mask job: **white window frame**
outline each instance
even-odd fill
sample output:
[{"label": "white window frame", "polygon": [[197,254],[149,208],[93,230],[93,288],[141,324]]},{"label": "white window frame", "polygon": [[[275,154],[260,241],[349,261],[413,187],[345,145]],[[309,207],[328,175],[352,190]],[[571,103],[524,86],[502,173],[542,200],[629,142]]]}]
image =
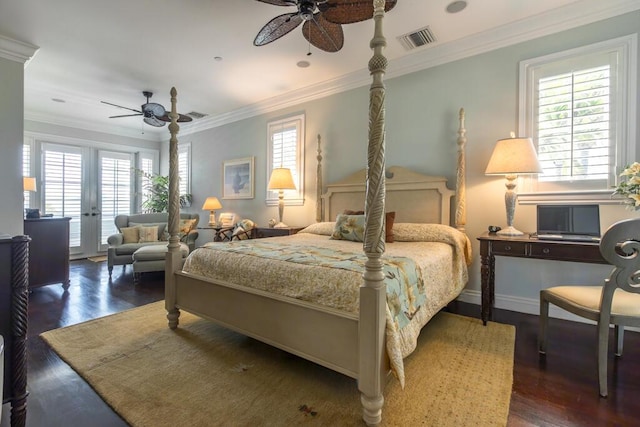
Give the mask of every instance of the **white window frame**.
[{"label": "white window frame", "polygon": [[[541,74],[552,67],[557,67],[572,60],[600,54],[614,55],[617,60],[615,74],[612,79],[615,83],[612,93],[612,127],[614,128],[612,145],[614,164],[610,168],[607,181],[568,181],[542,182],[534,177],[520,180],[518,200],[520,204],[556,203],[574,203],[595,202],[604,204],[617,202],[611,198],[612,190],[617,183],[618,175],[626,165],[634,160],[636,152],[636,122],[637,50],[637,34],[629,35],[520,62],[519,77],[519,134],[532,137],[537,147],[536,134],[536,82]],[[571,71],[566,65],[557,72]]]},{"label": "white window frame", "polygon": [[[296,206],[304,205],[304,159],[305,137],[305,114],[303,113],[267,122],[267,142],[268,146],[266,183],[268,183],[274,167],[280,167],[274,158],[274,134],[278,133],[285,127],[295,126],[297,135],[296,146],[296,161],[295,170],[292,170],[296,190],[288,190],[284,191],[284,201],[285,205]],[[269,206],[274,206],[278,204],[278,192],[266,188],[266,204]]]}]

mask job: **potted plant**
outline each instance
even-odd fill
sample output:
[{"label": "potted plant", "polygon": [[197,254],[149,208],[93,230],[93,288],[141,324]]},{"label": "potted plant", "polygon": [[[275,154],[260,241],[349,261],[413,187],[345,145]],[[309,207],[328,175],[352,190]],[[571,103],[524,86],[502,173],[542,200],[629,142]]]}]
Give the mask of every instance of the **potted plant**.
[{"label": "potted plant", "polygon": [[[166,176],[148,173],[139,169],[135,169],[139,176],[146,178],[146,182],[144,188],[147,192],[146,198],[142,203],[143,213],[168,212],[169,200],[169,177]],[[191,206],[192,195],[188,193],[180,195],[180,204],[181,208],[187,207]]]}]

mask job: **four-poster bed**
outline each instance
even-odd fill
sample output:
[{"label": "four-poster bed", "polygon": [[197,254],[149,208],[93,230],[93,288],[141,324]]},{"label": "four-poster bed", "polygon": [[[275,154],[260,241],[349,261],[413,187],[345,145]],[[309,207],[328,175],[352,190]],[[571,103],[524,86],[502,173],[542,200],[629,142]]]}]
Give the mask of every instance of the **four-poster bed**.
[{"label": "four-poster bed", "polygon": [[[408,322],[417,332],[440,309],[457,296],[465,286],[467,278],[466,266],[470,260],[468,238],[451,227],[418,225],[409,223],[449,224],[453,215],[456,227],[463,231],[465,220],[464,185],[464,112],[460,111],[455,214],[450,215],[450,200],[454,193],[447,189],[445,178],[425,176],[402,168],[385,169],[384,148],[384,74],[387,62],[382,53],[385,42],[382,31],[385,0],[374,0],[375,35],[371,43],[374,54],[368,65],[372,75],[369,121],[368,169],[356,173],[341,182],[327,186],[328,190],[318,201],[316,220],[332,220],[346,209],[364,209],[364,234],[361,243],[328,240],[327,233],[334,229],[334,223],[319,222],[299,236],[273,238],[261,243],[264,248],[281,240],[287,244],[294,238],[296,244],[317,234],[323,238],[324,245],[343,253],[352,244],[364,250],[363,268],[356,272],[360,286],[355,288],[355,306],[348,310],[339,305],[324,305],[308,299],[251,287],[254,280],[245,275],[244,283],[227,271],[227,276],[205,277],[207,268],[222,275],[221,267],[207,267],[206,257],[217,247],[196,249],[187,261],[183,271],[178,239],[179,202],[178,194],[176,89],[171,89],[170,162],[169,250],[166,257],[165,283],[165,303],[170,328],[177,328],[180,310],[188,311],[357,379],[363,410],[363,419],[369,426],[381,422],[384,389],[390,364],[402,382],[401,362],[392,354],[389,361],[386,345],[393,347],[397,337],[389,331],[393,329],[387,298],[385,240],[385,215],[395,209],[399,241],[423,240],[414,236],[439,234],[447,227],[453,235],[448,243],[423,243],[444,246],[446,262],[457,259],[449,278],[434,280],[437,292],[428,291],[429,299],[408,316]],[[247,257],[247,253],[225,253],[212,262],[239,264],[231,256]],[[431,252],[433,247],[418,250],[401,248],[406,244],[400,241],[391,248],[405,255],[410,252]],[[216,245],[234,250],[254,250],[246,240],[234,246],[230,243]],[[304,278],[313,266],[299,264],[288,268]],[[320,143],[318,139],[318,192],[322,191]],[[264,260],[260,266],[284,264],[284,260]],[[403,357],[412,350],[410,339],[405,349],[398,352]],[[353,281],[353,270],[350,277],[340,276],[336,283]],[[423,287],[430,288],[432,279],[428,276]],[[418,260],[419,271],[429,259]],[[321,275],[332,276],[335,270],[325,270]],[[197,268],[198,257],[205,259]]]}]

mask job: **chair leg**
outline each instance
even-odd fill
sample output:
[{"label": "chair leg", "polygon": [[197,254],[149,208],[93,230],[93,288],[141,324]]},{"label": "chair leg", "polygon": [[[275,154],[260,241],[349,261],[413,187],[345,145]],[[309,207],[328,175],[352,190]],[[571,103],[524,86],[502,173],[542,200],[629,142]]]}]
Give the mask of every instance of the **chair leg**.
[{"label": "chair leg", "polygon": [[616,350],[615,354],[617,357],[621,357],[623,353],[624,331],[624,325],[620,325],[616,324],[615,327],[615,332]]},{"label": "chair leg", "polygon": [[600,322],[598,325],[598,345],[597,362],[598,366],[599,392],[601,397],[607,397],[608,393],[607,388],[607,374],[608,354],[609,324]]},{"label": "chair leg", "polygon": [[544,355],[546,354],[547,344],[547,332],[548,318],[549,302],[541,291],[540,298],[540,312],[539,325],[538,344],[539,354]]}]

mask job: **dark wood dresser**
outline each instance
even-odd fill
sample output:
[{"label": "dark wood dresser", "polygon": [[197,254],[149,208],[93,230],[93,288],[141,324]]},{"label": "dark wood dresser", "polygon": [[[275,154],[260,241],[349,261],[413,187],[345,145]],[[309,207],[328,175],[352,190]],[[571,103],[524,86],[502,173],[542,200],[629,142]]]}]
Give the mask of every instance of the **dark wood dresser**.
[{"label": "dark wood dresser", "polygon": [[51,217],[49,218],[24,219],[24,234],[31,237],[29,263],[29,289],[56,283],[61,283],[65,289],[69,287],[69,245],[70,217]]}]

